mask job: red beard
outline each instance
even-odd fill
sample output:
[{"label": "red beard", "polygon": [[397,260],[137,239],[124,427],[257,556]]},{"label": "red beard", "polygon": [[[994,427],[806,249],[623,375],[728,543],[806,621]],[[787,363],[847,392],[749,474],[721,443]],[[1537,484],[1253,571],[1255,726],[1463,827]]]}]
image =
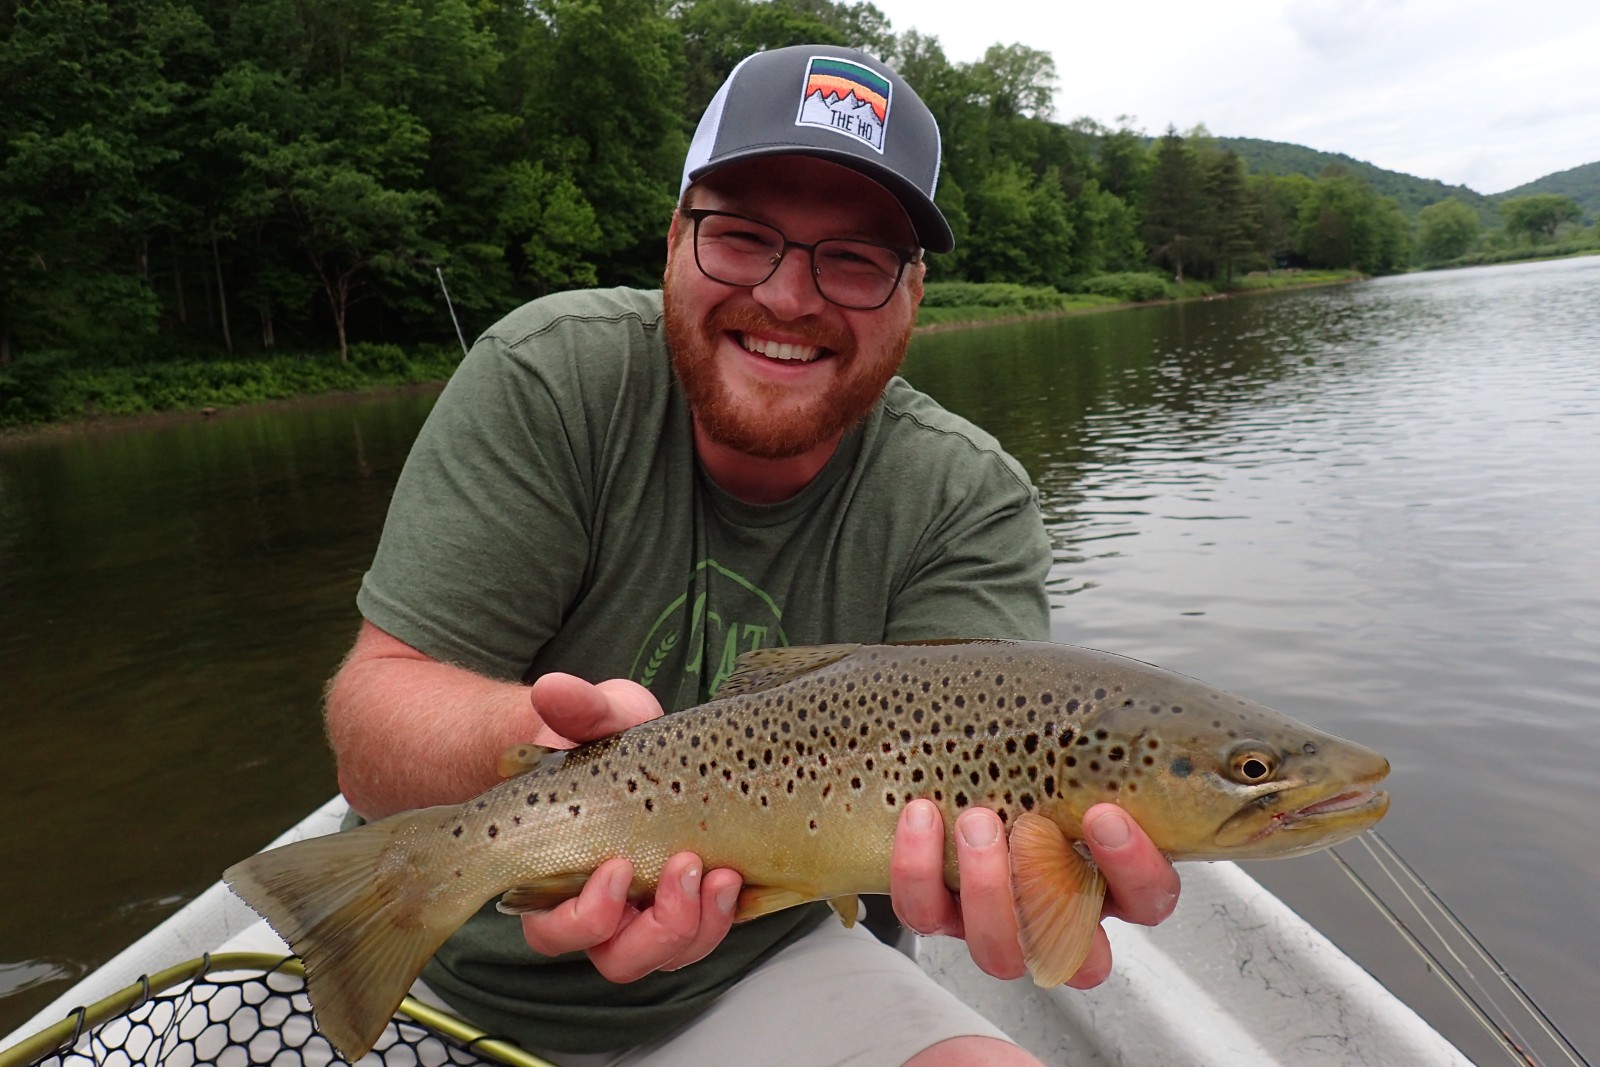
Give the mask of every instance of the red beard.
[{"label": "red beard", "polygon": [[[697,328],[681,300],[676,299],[670,276],[663,281],[665,324],[674,370],[685,391],[688,405],[697,425],[714,442],[758,458],[775,460],[794,457],[836,438],[872,411],[902,361],[912,325],[877,351],[859,352],[853,337],[809,319],[780,324],[756,306],[719,307]],[[716,346],[726,332],[772,333],[829,350],[823,358],[837,362],[838,388],[827,395],[797,405],[784,387],[775,383],[753,383],[754,398],[735,397],[726,387],[717,369]]]}]

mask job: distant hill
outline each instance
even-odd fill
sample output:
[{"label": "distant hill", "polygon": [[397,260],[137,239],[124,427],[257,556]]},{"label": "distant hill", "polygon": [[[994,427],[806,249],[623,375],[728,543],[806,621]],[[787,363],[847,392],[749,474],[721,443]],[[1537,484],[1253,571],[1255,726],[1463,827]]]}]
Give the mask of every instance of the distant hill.
[{"label": "distant hill", "polygon": [[1548,175],[1510,190],[1494,195],[1493,200],[1500,201],[1511,197],[1538,194],[1554,194],[1568,196],[1578,203],[1584,214],[1586,222],[1591,222],[1600,217],[1600,162],[1592,162]]},{"label": "distant hill", "polygon": [[1488,197],[1464,186],[1447,184],[1385,169],[1340,153],[1324,152],[1293,144],[1252,138],[1215,137],[1219,148],[1233,150],[1245,161],[1251,172],[1281,175],[1300,174],[1315,179],[1330,165],[1341,166],[1365,181],[1381,196],[1394,198],[1407,217],[1414,219],[1423,208],[1453,196],[1477,210],[1488,226],[1499,223],[1495,203],[1511,193]]}]

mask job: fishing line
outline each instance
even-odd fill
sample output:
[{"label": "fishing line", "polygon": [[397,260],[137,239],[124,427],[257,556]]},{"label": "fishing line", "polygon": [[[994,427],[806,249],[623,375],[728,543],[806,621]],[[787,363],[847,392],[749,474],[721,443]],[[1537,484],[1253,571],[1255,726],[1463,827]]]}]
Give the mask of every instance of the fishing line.
[{"label": "fishing line", "polygon": [[[1453,960],[1471,977],[1483,996],[1506,1021],[1502,1027],[1386,900],[1382,899],[1372,885],[1335,849],[1327,852],[1375,908],[1382,914],[1479,1023],[1512,1058],[1528,1067],[1539,1067],[1539,1063],[1524,1047],[1528,1042],[1509,1020],[1509,1015],[1479,979],[1472,967],[1450,944],[1392,868],[1400,870],[1412,884],[1422,891],[1437,913],[1446,917],[1449,925],[1495,973],[1570,1063],[1582,1067],[1592,1067],[1563,1033],[1471,931],[1386,840],[1372,830],[1360,838],[1369,855]],[[1377,841],[1377,847],[1366,840],[1369,835]]]},{"label": "fishing line", "polygon": [[1426,946],[1386,902],[1381,899],[1366,880],[1336,850],[1328,850],[1326,854],[1340,867],[1373,906],[1382,914],[1457,998],[1472,1016],[1510,1056],[1529,1067],[1538,1067],[1537,1063],[1528,1059],[1510,1038],[1449,972],[1445,970],[1441,961]]},{"label": "fishing line", "polygon": [[[1432,889],[1415,869],[1377,831],[1371,831],[1369,841],[1363,836],[1362,843],[1382,868],[1387,863],[1401,870],[1407,878],[1448,921],[1450,927],[1495,974],[1518,1002],[1535,1020],[1544,1033],[1561,1048],[1571,1062],[1591,1066],[1556,1024],[1533,999],[1511,973],[1490,951],[1455,912]],[[1407,896],[1408,900],[1421,916],[1424,910]],[[1385,872],[1399,885],[1398,880],[1385,868]],[[1377,855],[1380,848],[1384,856]]]}]

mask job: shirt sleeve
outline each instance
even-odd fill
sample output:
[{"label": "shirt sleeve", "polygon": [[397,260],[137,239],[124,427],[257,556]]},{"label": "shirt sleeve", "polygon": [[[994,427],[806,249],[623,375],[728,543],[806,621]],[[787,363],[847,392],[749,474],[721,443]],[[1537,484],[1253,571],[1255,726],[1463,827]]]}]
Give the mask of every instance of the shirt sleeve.
[{"label": "shirt sleeve", "polygon": [[358,594],[357,605],[371,623],[432,657],[494,677],[519,678],[540,646],[559,628],[568,605],[578,595],[588,558],[590,501],[585,453],[589,439],[582,403],[558,403],[560,360],[547,367],[490,334],[476,344],[440,397],[416,440],[398,481],[375,558]]},{"label": "shirt sleeve", "polygon": [[911,641],[935,638],[999,638],[1046,641],[1051,633],[1045,584],[1053,555],[1033,488],[1008,465],[992,473],[976,491],[962,497],[962,501],[921,548],[916,565],[893,598],[885,638],[890,641]]}]

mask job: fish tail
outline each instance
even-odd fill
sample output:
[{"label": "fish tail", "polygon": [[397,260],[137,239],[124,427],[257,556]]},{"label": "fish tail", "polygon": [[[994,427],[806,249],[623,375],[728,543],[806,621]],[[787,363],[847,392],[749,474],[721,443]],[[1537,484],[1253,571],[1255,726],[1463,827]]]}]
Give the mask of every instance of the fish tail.
[{"label": "fish tail", "polygon": [[428,959],[482,901],[431,899],[423,880],[427,873],[404,861],[407,837],[438,821],[442,808],[423,810],[259,853],[227,869],[223,880],[283,938],[304,963],[307,988],[318,1030],[352,1063],[371,1049]]}]

